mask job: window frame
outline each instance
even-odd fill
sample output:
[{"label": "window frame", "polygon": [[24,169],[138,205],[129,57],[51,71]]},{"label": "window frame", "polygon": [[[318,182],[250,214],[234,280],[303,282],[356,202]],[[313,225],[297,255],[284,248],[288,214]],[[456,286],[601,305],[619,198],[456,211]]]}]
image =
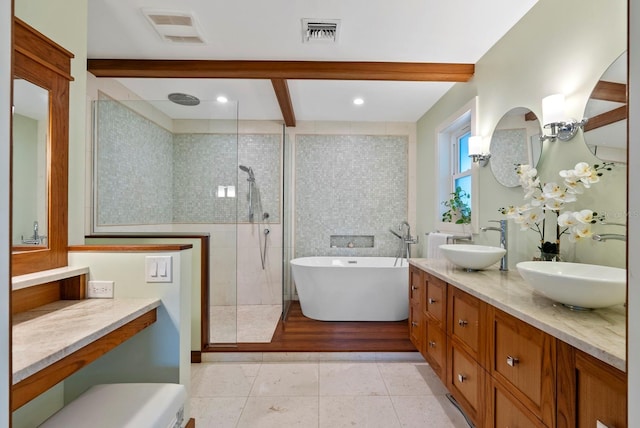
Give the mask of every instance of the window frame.
[{"label": "window frame", "polygon": [[[474,97],[456,112],[444,121],[436,130],[436,152],[437,186],[435,206],[435,227],[436,231],[458,234],[478,233],[478,212],[479,208],[478,199],[478,163],[472,163],[469,169],[461,173],[455,173],[459,160],[457,159],[458,153],[457,142],[459,138],[468,132],[470,136],[479,135],[477,131],[477,97]],[[446,200],[454,190],[455,179],[465,176],[471,176],[471,196],[470,200],[471,214],[471,224],[458,224],[441,221],[442,213],[447,209],[442,205],[442,201]]]}]

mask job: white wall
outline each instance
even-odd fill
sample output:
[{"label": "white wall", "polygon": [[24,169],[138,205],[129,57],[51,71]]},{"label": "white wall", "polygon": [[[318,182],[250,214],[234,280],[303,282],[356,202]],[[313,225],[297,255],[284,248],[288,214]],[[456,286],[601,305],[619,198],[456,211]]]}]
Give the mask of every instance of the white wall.
[{"label": "white wall", "polygon": [[[581,118],[592,88],[605,70],[626,48],[626,2],[622,0],[603,2],[596,0],[583,1],[579,0],[539,0],[537,4],[486,54],[477,62],[475,75],[469,83],[455,85],[418,123],[418,230],[421,235],[435,228],[435,205],[439,203],[432,185],[436,180],[435,145],[435,129],[447,118],[474,96],[478,96],[478,129],[482,136],[490,136],[502,116],[514,107],[527,107],[541,119],[541,99],[550,94],[561,92],[567,95],[567,116]],[[626,166],[620,166],[579,198],[579,202],[597,211],[607,210],[616,221],[624,221],[626,180]],[[581,132],[570,142],[545,142],[543,157],[538,169],[543,179],[558,181],[558,170],[572,168],[579,160],[593,163],[598,161],[586,147]],[[482,227],[490,220],[503,218],[497,211],[501,206],[522,204],[523,194],[521,187],[509,188],[501,186],[494,178],[490,167],[479,168],[479,220]],[[589,241],[574,246],[563,241],[563,246],[575,261],[602,263],[625,267],[625,247],[622,241],[610,241],[603,243]],[[521,232],[512,224],[509,235],[510,266],[535,255],[537,245],[535,232]],[[477,243],[497,244],[496,235],[479,233],[476,238]],[[567,25],[567,16],[571,16],[571,25]]]},{"label": "white wall", "polygon": [[[640,233],[640,194],[631,187],[628,193],[629,207],[628,276],[628,378],[629,391],[628,402],[628,415],[629,426],[640,421],[640,407],[636,404],[640,402],[640,331],[636,326],[640,325]],[[629,56],[630,60],[629,99],[629,142],[635,142],[640,141],[640,0],[629,0],[630,9]],[[628,156],[629,160],[629,183],[636,185],[640,182],[640,147],[636,144],[630,144]]]},{"label": "white wall", "polygon": [[74,54],[71,64],[71,73],[74,79],[70,85],[69,152],[69,200],[68,204],[69,236],[69,244],[82,244],[84,240],[84,214],[89,202],[85,198],[84,178],[85,158],[85,128],[87,37],[87,24],[88,0],[15,0],[15,15]]},{"label": "white wall", "polygon": [[8,107],[10,103],[11,73],[11,54],[12,2],[4,1],[0,3],[0,105],[5,107],[0,109],[0,351],[0,428],[10,427],[10,414],[9,393],[11,382],[10,375],[10,357],[11,353],[10,334],[10,270],[9,266],[10,258],[10,215],[9,208],[10,176],[9,172],[10,146],[10,111]]}]

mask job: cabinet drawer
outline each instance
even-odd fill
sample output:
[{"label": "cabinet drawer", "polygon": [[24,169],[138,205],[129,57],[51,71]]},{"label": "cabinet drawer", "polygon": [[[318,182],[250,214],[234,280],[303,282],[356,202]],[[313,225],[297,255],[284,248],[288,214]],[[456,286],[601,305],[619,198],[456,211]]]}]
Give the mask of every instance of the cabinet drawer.
[{"label": "cabinet drawer", "polygon": [[533,411],[535,415],[549,425],[553,422],[555,411],[555,339],[539,330],[513,317],[495,309],[493,319],[493,331],[491,355],[492,375],[512,392],[515,397]]},{"label": "cabinet drawer", "polygon": [[449,286],[448,331],[452,338],[459,340],[467,349],[474,359],[478,360],[482,365],[483,361],[479,354],[481,341],[480,335],[484,327],[483,316],[481,315],[482,307],[480,300],[452,286]]},{"label": "cabinet drawer", "polygon": [[411,306],[416,305],[420,307],[422,302],[422,298],[424,285],[422,279],[423,272],[417,268],[413,266],[409,266],[409,303]]},{"label": "cabinet drawer", "polygon": [[426,296],[425,309],[431,320],[438,321],[442,326],[446,319],[446,308],[447,284],[440,279],[425,273],[424,276],[424,281],[426,288]]},{"label": "cabinet drawer", "polygon": [[483,395],[485,378],[484,371],[473,358],[451,340],[448,347],[448,362],[450,366],[447,370],[447,387],[459,403],[476,426],[479,426],[484,416],[483,410],[484,408]]},{"label": "cabinet drawer", "polygon": [[446,340],[446,334],[437,324],[427,320],[426,325],[426,342],[425,344],[426,358],[434,371],[444,382],[445,380],[446,358],[447,353]]},{"label": "cabinet drawer", "polygon": [[485,428],[505,428],[509,427],[528,428],[545,428],[545,425],[529,411],[519,401],[503,388],[494,379],[490,378],[487,383],[489,391],[488,396],[489,403],[487,403],[487,416],[485,424]]},{"label": "cabinet drawer", "polygon": [[411,305],[409,308],[409,317],[408,319],[410,340],[419,351],[424,354],[424,319],[420,305]]}]

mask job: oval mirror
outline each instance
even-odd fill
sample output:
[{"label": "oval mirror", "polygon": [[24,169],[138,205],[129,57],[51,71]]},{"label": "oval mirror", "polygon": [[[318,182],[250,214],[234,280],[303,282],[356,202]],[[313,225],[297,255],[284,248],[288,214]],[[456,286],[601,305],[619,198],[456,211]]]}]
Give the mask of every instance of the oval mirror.
[{"label": "oval mirror", "polygon": [[519,179],[514,168],[518,165],[525,164],[536,166],[540,157],[542,145],[540,141],[541,127],[537,116],[527,108],[519,107],[508,111],[499,121],[491,137],[490,146],[491,157],[490,162],[492,173],[499,183],[507,187],[515,187],[519,185]]},{"label": "oval mirror", "polygon": [[47,153],[49,126],[49,91],[26,80],[17,78],[13,80],[14,90],[13,133],[13,173],[12,177],[13,195],[13,249],[26,250],[46,246],[48,201],[47,164]]},{"label": "oval mirror", "polygon": [[627,153],[627,55],[625,51],[621,56],[616,59],[604,73],[593,90],[585,108],[585,117],[589,118],[584,128],[584,138],[587,145],[593,154],[601,160],[626,163]]}]

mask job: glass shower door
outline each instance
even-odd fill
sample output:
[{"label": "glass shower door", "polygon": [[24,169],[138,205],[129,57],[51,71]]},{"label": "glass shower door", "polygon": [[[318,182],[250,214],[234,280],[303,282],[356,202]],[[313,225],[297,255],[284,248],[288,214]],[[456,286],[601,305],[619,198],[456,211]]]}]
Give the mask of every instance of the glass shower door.
[{"label": "glass shower door", "polygon": [[290,261],[293,256],[293,235],[292,231],[293,221],[293,195],[292,191],[293,169],[293,155],[292,146],[286,126],[283,125],[282,141],[283,165],[283,178],[282,193],[283,197],[282,220],[282,321],[286,320],[293,296],[293,281],[291,275]]}]

